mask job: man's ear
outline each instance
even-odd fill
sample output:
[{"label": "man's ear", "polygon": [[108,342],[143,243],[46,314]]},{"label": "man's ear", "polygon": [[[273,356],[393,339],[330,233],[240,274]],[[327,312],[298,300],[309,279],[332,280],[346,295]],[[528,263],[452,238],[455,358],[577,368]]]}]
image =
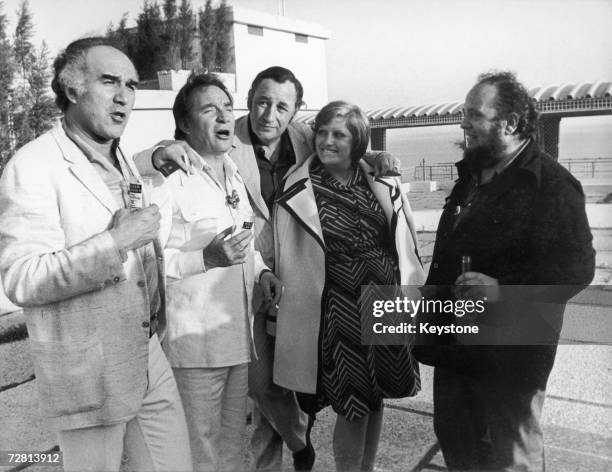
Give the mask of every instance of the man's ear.
[{"label": "man's ear", "polygon": [[289,122],[291,123],[294,120],[298,113],[300,109],[304,106],[305,106],[305,102],[301,101],[298,107],[297,105],[292,116]]},{"label": "man's ear", "polygon": [[77,103],[79,94],[78,93],[75,87],[67,87],[65,91],[65,94],[70,103],[75,104]]},{"label": "man's ear", "polygon": [[519,122],[519,118],[518,114],[513,112],[514,113],[510,113],[506,121],[506,125],[505,128],[506,134],[511,135],[515,134],[516,130],[517,130]]},{"label": "man's ear", "polygon": [[179,120],[178,125],[179,129],[186,135],[189,135],[190,133],[189,121],[184,118]]}]

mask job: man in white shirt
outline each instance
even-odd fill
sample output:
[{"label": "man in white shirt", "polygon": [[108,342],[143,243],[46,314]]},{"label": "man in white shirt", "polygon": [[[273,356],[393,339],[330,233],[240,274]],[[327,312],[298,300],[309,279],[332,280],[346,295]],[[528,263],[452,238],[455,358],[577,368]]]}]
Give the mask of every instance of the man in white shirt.
[{"label": "man in white shirt", "polygon": [[248,364],[251,358],[253,313],[252,307],[253,285],[259,283],[269,304],[277,304],[283,290],[280,282],[264,263],[259,252],[255,250],[253,238],[253,212],[243,180],[228,153],[233,143],[234,123],[232,98],[222,82],[212,75],[193,74],[177,95],[173,109],[176,126],[175,138],[184,140],[195,157],[191,173],[175,172],[166,178],[172,201],[172,225],[165,249],[168,284],[168,334],[164,347],[173,368],[186,413],[195,469],[200,470],[244,470],[242,439],[245,427]]}]

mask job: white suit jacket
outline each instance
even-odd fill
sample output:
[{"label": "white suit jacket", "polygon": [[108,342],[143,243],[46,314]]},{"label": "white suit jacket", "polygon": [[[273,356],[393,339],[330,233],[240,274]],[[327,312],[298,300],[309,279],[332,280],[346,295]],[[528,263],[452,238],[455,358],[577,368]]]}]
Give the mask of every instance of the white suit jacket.
[{"label": "white suit jacket", "polygon": [[[15,303],[24,308],[42,411],[60,430],[112,423],[129,419],[138,411],[146,388],[147,378],[150,306],[142,261],[136,251],[129,251],[127,261],[123,263],[108,228],[118,207],[111,193],[86,157],[67,136],[59,125],[23,147],[9,162],[0,181],[0,270],[7,295]],[[165,315],[162,308],[159,331],[161,337],[165,325]],[[164,270],[160,255],[157,261],[158,270]]]}]

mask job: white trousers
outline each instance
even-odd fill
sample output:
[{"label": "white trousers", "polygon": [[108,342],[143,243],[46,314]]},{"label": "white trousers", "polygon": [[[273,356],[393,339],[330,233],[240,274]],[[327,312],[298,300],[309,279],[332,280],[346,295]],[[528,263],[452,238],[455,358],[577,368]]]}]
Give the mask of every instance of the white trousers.
[{"label": "white trousers", "polygon": [[183,409],[171,368],[161,348],[157,335],[153,335],[149,343],[148,378],[148,386],[140,409],[135,417],[129,421],[116,424],[69,430],[63,430],[58,433],[60,448],[63,451],[64,471],[119,471],[121,466],[123,470],[146,471],[191,471],[192,467],[187,428]]},{"label": "white trousers", "polygon": [[246,431],[246,405],[248,377],[246,363],[233,366],[216,368],[174,368],[174,373],[186,414],[194,467],[196,471],[214,472],[219,471],[246,471],[243,437]]}]

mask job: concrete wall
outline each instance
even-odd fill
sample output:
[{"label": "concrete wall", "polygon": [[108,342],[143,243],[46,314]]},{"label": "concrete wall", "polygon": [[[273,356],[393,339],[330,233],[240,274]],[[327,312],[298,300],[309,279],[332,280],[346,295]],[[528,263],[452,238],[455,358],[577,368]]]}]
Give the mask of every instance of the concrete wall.
[{"label": "concrete wall", "polygon": [[[328,102],[327,73],[325,43],[330,34],[318,25],[298,21],[283,17],[245,10],[233,7],[233,40],[236,81],[236,91],[235,96],[237,108],[246,108],[246,98],[251,83],[258,72],[271,66],[278,65],[292,70],[305,89],[304,99],[309,109],[319,109]],[[249,34],[248,25],[262,27],[263,36]],[[307,36],[308,43],[296,42],[296,33]]]}]

